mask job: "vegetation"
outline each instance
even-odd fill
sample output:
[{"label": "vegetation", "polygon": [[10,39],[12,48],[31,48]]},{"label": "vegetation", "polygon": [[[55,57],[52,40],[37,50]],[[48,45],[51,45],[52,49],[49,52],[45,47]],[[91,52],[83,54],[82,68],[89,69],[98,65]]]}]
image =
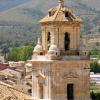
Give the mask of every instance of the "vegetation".
[{"label": "vegetation", "polygon": [[92,100],[100,100],[100,84],[91,84],[90,90],[91,94],[91,96]]},{"label": "vegetation", "polygon": [[91,55],[100,55],[100,51],[96,50],[98,49],[94,49],[92,50],[91,51]]},{"label": "vegetation", "polygon": [[92,62],[90,66],[91,68],[91,72],[98,73],[100,73],[100,66],[97,61],[93,61],[95,62]]},{"label": "vegetation", "polygon": [[32,46],[21,46],[23,47],[18,47],[14,48],[8,53],[6,54],[5,59],[8,61],[26,61],[26,60],[31,58],[32,54],[33,48]]},{"label": "vegetation", "polygon": [[[0,19],[0,47],[1,49],[8,48],[8,47],[12,48],[24,45],[31,45],[32,41],[36,41],[36,37],[41,33],[40,30],[39,22],[37,22],[47,14],[47,9],[48,9],[56,4],[53,2],[49,3],[48,0],[47,1],[43,0],[39,1],[40,0],[32,0],[35,2],[33,2],[30,0],[7,0],[4,0],[0,1],[0,6],[1,4],[0,11],[3,11],[9,10],[3,14],[1,14]],[[93,8],[97,8],[96,4],[94,5],[93,3],[93,7],[90,7],[87,2],[87,5],[84,0],[81,1],[84,1],[84,3],[80,2],[80,0],[75,0],[79,2],[77,3],[71,0],[72,4],[71,6],[75,9],[75,11],[79,13],[76,13],[82,17],[83,17],[84,23],[84,30],[82,26],[82,32],[84,33],[88,33],[92,28],[92,32],[90,32],[95,34],[95,30],[97,33],[97,30],[100,31],[100,28],[98,27],[100,24],[100,12]],[[24,3],[22,2],[26,3],[27,4],[18,6],[17,5]],[[67,2],[64,4],[69,6]],[[13,8],[14,6],[15,8],[10,10],[10,8]],[[41,3],[44,3],[44,5],[41,5]],[[2,7],[3,3],[5,6]],[[28,3],[25,2],[30,2]],[[86,14],[88,15],[83,15]],[[88,2],[90,2],[89,0]]]},{"label": "vegetation", "polygon": [[16,23],[9,21],[7,25],[7,22],[3,21],[2,23],[0,20],[0,26],[1,24],[0,31],[0,49],[8,48],[12,48],[21,46],[26,45],[32,45],[34,46],[35,41],[36,43],[36,38],[37,38],[40,32],[38,31],[40,30],[36,31],[35,32],[35,27],[37,30],[37,25],[34,25],[30,23],[23,23],[21,22],[17,23],[16,21]]}]

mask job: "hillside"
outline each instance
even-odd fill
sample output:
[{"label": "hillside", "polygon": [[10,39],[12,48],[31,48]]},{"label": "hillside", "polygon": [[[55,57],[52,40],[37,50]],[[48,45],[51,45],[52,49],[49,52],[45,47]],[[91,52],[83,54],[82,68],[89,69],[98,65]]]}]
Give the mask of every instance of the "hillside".
[{"label": "hillside", "polygon": [[0,12],[2,12],[16,6],[24,3],[27,2],[32,1],[30,0],[0,0]]},{"label": "hillside", "polygon": [[[14,0],[11,2],[13,0],[8,0],[10,3],[10,4],[7,8],[7,9],[2,10],[0,14],[0,47],[2,48],[15,46],[31,44],[36,43],[36,37],[38,37],[41,32],[40,30],[39,21],[42,18],[47,14],[47,10],[52,7],[57,5],[57,1],[56,0],[52,2],[50,1],[52,0],[18,0]],[[94,4],[94,0],[88,0],[88,2],[87,4],[87,0],[66,0],[65,5],[74,9],[78,15],[82,17],[84,21],[84,26],[82,26],[82,33],[91,33],[91,30],[93,33],[98,32],[100,24],[100,13],[98,5],[99,2],[100,5],[100,1],[96,0],[95,0],[96,4],[95,2]],[[3,3],[7,1],[7,0],[1,0],[0,3],[0,5],[5,4],[7,7],[7,4]],[[3,5],[2,9],[5,8]],[[92,5],[94,6],[91,6]]]}]

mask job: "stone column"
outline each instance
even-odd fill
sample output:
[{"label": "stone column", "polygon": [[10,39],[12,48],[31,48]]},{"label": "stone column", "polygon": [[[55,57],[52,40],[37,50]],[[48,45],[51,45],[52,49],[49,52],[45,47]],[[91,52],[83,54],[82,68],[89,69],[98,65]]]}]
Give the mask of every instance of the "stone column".
[{"label": "stone column", "polygon": [[78,42],[77,45],[78,49],[80,45],[80,27],[77,27],[77,31],[78,35],[77,34],[78,39],[77,42]]},{"label": "stone column", "polygon": [[77,35],[76,37],[77,33],[77,30],[75,26],[74,31],[74,50],[78,49],[77,48]]},{"label": "stone column", "polygon": [[50,74],[46,76],[46,82],[44,90],[44,100],[51,100],[51,78]]},{"label": "stone column", "polygon": [[42,27],[42,44],[44,51],[46,48],[46,42],[47,44],[46,40],[47,42],[46,38],[47,40],[46,35],[46,28],[44,27]]},{"label": "stone column", "polygon": [[55,36],[53,31],[51,31],[51,44],[55,44]]},{"label": "stone column", "polygon": [[38,100],[38,80],[36,76],[36,74],[33,70],[32,73],[32,100]]}]

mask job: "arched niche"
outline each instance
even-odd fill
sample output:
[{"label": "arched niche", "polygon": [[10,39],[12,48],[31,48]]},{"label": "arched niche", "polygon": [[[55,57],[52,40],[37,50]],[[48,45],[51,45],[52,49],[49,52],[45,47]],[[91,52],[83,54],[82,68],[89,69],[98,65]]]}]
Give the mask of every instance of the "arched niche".
[{"label": "arched niche", "polygon": [[43,84],[39,84],[39,98],[42,99],[44,98],[43,92],[44,94],[43,89]]}]

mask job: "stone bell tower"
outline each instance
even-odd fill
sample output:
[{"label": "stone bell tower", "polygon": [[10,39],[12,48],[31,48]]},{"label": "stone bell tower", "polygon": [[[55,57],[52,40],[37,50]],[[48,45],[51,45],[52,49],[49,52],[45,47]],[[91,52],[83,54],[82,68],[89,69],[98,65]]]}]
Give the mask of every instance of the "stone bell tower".
[{"label": "stone bell tower", "polygon": [[54,42],[54,44],[56,44],[59,48],[62,54],[63,53],[72,53],[72,54],[76,52],[78,50],[80,43],[80,25],[82,21],[82,19],[74,14],[73,10],[68,8],[65,8],[64,6],[64,2],[63,0],[59,0],[59,6],[50,9],[47,16],[40,21],[42,29],[42,41],[43,49],[46,51],[48,51],[50,44],[50,43]]},{"label": "stone bell tower", "polygon": [[80,26],[82,22],[82,19],[74,14],[73,10],[64,6],[64,2],[63,0],[59,0],[59,5],[56,7],[52,8],[48,11],[48,15],[45,17],[40,21],[41,25],[42,33],[42,39],[38,39],[37,45],[35,47],[33,51],[33,55],[31,60],[28,61],[29,65],[31,64],[31,66],[27,66],[27,68],[31,69],[32,75],[32,100],[90,100],[89,89],[89,78],[90,66],[88,54],[85,50],[86,49],[84,45],[80,43]]}]

